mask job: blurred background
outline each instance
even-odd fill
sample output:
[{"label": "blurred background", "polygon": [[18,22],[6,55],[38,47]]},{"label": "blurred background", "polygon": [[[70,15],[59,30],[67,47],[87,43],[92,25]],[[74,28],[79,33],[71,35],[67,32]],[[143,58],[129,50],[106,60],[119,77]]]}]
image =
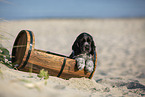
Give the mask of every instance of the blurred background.
[{"label": "blurred background", "polygon": [[56,0],[0,0],[0,18],[8,20],[21,19],[29,19],[48,18],[128,18],[141,17],[145,17],[145,0],[58,0],[60,1]]}]

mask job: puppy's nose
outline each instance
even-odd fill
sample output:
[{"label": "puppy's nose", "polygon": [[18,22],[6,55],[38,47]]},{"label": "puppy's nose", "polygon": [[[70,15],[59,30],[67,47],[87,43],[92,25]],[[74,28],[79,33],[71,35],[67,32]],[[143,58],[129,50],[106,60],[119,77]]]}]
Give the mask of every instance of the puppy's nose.
[{"label": "puppy's nose", "polygon": [[88,49],[89,49],[89,45],[85,45],[85,48]]}]

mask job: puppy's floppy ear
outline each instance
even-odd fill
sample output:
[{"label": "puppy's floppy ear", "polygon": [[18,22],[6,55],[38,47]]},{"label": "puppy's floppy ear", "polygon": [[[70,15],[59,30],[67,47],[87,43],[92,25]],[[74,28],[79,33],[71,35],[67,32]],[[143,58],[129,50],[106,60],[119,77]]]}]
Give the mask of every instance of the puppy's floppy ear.
[{"label": "puppy's floppy ear", "polygon": [[72,58],[74,58],[74,56],[78,55],[79,46],[78,42],[77,38],[72,46],[72,49],[73,51],[69,57]]},{"label": "puppy's floppy ear", "polygon": [[81,37],[82,39],[85,33],[81,33],[76,39],[72,47],[72,50],[77,51],[80,53],[81,52],[80,48],[80,44],[79,44]]},{"label": "puppy's floppy ear", "polygon": [[80,40],[76,39],[72,47],[73,52],[74,51],[77,51],[79,48],[79,41]]},{"label": "puppy's floppy ear", "polygon": [[90,38],[92,38],[91,47],[91,53],[90,51],[91,55],[94,55],[94,52],[96,47],[92,37]]}]

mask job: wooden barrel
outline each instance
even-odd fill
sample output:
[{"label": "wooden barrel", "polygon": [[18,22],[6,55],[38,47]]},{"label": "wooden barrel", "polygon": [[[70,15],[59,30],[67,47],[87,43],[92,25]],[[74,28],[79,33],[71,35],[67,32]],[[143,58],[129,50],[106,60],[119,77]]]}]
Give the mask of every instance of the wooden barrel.
[{"label": "wooden barrel", "polygon": [[33,32],[28,30],[22,30],[18,35],[14,43],[12,51],[12,62],[14,67],[18,68],[18,70],[20,70],[24,71],[29,72],[30,68],[32,68],[32,72],[39,73],[41,69],[49,70],[48,71],[49,75],[54,76],[60,77],[61,78],[68,79],[74,77],[74,78],[77,77],[77,78],[81,77],[92,78],[96,68],[97,62],[97,53],[95,50],[94,53],[93,57],[94,63],[94,69],[92,73],[87,72],[84,70],[78,70],[76,66],[76,60],[63,55],[58,54],[47,51],[45,51],[34,49],[35,41]]}]

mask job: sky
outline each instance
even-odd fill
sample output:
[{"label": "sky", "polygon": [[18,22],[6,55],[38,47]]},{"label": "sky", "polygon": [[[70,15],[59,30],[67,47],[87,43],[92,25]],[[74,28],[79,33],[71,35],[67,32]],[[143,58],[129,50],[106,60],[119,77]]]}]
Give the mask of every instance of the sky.
[{"label": "sky", "polygon": [[124,18],[145,17],[145,0],[0,0],[0,18],[9,20],[20,19],[24,19],[43,18]]}]

